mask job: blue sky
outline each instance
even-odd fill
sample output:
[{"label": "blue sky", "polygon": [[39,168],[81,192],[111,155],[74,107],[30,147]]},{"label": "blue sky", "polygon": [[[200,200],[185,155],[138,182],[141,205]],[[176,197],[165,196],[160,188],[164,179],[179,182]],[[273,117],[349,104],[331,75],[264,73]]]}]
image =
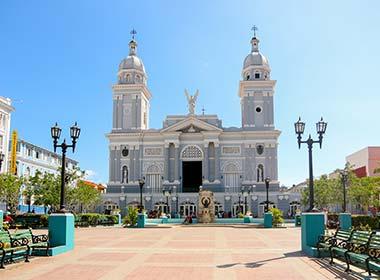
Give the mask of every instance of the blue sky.
[{"label": "blue sky", "polygon": [[306,123],[306,131],[315,135],[315,124],[322,115],[328,123],[323,150],[315,147],[314,157],[315,175],[328,172],[344,165],[345,156],[368,145],[379,145],[380,131],[376,119],[380,100],[378,79],[380,62],[379,1],[154,1],[98,1],[94,0],[46,1],[0,1],[0,95],[10,97],[16,110],[12,116],[12,128],[18,130],[21,138],[47,148],[51,148],[50,127],[57,120],[67,135],[69,127],[76,120],[82,129],[76,153],[68,155],[80,161],[81,167],[95,172],[93,180],[106,182],[108,177],[108,149],[105,134],[111,130],[111,109],[112,96],[111,85],[115,83],[118,64],[128,53],[129,32],[133,28],[137,29],[138,53],[143,60],[149,77],[148,85],[153,95],[151,102],[151,127],[158,128],[167,114],[181,114],[186,112],[186,102],[183,92],[186,87],[191,92],[200,89],[198,113],[204,105],[206,113],[216,113],[223,121],[224,126],[241,126],[240,104],[237,94],[243,60],[250,50],[251,27],[255,24],[259,27],[260,49],[268,58],[272,69],[272,78],[277,80],[275,99],[275,124],[282,132],[279,149],[279,180],[286,185],[297,183],[308,176],[306,147],[298,150],[292,124],[300,115]]}]

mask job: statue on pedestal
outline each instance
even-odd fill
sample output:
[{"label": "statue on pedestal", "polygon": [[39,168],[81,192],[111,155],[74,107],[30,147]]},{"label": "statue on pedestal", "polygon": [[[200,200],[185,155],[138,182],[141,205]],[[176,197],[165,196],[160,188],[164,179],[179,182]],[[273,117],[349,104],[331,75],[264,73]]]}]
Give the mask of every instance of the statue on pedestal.
[{"label": "statue on pedestal", "polygon": [[199,90],[197,90],[194,96],[189,95],[186,89],[185,90],[185,96],[187,97],[188,105],[189,114],[192,115],[196,114],[195,113],[195,107],[198,95],[199,95]]},{"label": "statue on pedestal", "polygon": [[198,223],[213,223],[215,220],[215,211],[214,200],[214,196],[213,192],[200,188],[199,195],[198,216]]}]

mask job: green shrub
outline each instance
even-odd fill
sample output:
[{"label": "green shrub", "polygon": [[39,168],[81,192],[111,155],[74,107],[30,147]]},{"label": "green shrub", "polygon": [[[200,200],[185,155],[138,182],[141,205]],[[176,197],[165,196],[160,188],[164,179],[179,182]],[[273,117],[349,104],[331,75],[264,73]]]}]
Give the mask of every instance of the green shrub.
[{"label": "green shrub", "polygon": [[118,222],[118,216],[112,215],[107,215],[95,213],[85,213],[83,214],[79,214],[75,215],[75,220],[76,226],[91,226],[104,225],[108,225],[117,224]]},{"label": "green shrub", "polygon": [[30,213],[27,213],[23,214],[11,215],[13,222],[10,226],[10,228],[24,228],[22,229],[32,228],[34,229],[39,228],[48,227],[48,217],[47,215],[43,215]]},{"label": "green shrub", "polygon": [[270,210],[271,214],[272,212],[273,218],[272,222],[273,226],[278,226],[284,223],[283,214],[283,213],[280,209],[276,208],[271,208]]},{"label": "green shrub", "polygon": [[127,212],[127,214],[124,219],[123,224],[127,226],[135,226],[137,224],[138,214],[138,209],[134,207],[129,206]]},{"label": "green shrub", "polygon": [[362,226],[366,226],[368,225],[370,229],[376,230],[374,229],[379,229],[379,226],[380,218],[376,216],[376,217],[369,216],[365,215],[352,215],[352,224],[353,228],[357,228]]}]

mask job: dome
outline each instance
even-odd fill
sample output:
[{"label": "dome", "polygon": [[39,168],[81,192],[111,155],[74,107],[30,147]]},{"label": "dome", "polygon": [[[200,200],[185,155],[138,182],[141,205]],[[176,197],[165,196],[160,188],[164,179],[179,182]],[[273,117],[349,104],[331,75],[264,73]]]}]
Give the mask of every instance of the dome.
[{"label": "dome", "polygon": [[137,55],[136,48],[137,50],[137,43],[133,38],[129,44],[129,55],[121,61],[120,65],[119,63],[118,80],[119,84],[139,84],[143,83],[146,84],[147,76],[145,70],[144,65],[141,59]]},{"label": "dome", "polygon": [[269,64],[267,59],[264,55],[259,52],[251,52],[245,59],[243,68],[246,68],[250,66],[265,66],[269,67]]},{"label": "dome", "polygon": [[121,62],[119,66],[119,71],[124,70],[137,70],[141,71],[145,73],[145,69],[143,63],[141,59],[135,55],[130,55],[121,61]]},{"label": "dome", "polygon": [[252,49],[250,54],[247,55],[244,61],[242,75],[243,80],[266,80],[270,79],[270,72],[271,72],[268,60],[259,50],[259,40],[255,35],[251,40]]}]

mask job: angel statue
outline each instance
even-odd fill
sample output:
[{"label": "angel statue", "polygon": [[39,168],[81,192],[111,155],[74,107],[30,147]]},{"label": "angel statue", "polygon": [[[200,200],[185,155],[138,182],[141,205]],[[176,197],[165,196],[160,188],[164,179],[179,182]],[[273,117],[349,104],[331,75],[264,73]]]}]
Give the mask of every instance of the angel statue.
[{"label": "angel statue", "polygon": [[199,95],[199,90],[197,90],[194,96],[189,95],[186,89],[185,90],[185,94],[187,98],[188,104],[189,114],[191,114],[191,115],[195,114],[195,107],[198,95]]}]

